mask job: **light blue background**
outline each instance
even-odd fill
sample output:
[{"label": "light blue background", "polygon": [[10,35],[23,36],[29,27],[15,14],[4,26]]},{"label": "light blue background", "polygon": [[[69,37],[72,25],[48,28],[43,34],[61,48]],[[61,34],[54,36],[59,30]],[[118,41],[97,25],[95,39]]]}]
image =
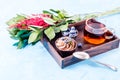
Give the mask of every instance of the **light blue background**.
[{"label": "light blue background", "polygon": [[[93,57],[93,59],[110,64],[114,65],[118,67],[118,72],[115,72],[107,68],[86,60],[70,66],[63,69],[61,69],[49,53],[43,46],[40,42],[38,43],[34,46],[27,46],[26,48],[19,50],[15,49],[17,48],[11,45],[15,42],[15,41],[10,38],[8,33],[6,29],[7,25],[4,23],[9,19],[17,14],[21,13],[28,14],[37,13],[41,13],[43,9],[47,10],[51,8],[56,9],[65,9],[68,13],[73,14],[77,14],[81,13],[81,14],[85,13],[94,12],[100,12],[113,9],[120,6],[120,0],[0,0],[0,80],[120,80],[120,48],[115,49],[102,54],[97,56]],[[107,22],[108,26],[114,28],[118,37],[120,37],[120,14],[115,14],[117,15],[110,16],[105,18]]]}]

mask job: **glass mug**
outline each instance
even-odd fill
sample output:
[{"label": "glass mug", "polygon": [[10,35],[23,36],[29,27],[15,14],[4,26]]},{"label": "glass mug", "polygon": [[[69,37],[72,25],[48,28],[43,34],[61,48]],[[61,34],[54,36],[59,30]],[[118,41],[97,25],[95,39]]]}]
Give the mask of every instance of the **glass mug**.
[{"label": "glass mug", "polygon": [[85,23],[84,34],[84,40],[88,42],[89,43],[99,45],[97,44],[102,44],[103,43],[108,39],[112,39],[114,35],[113,35],[113,31],[111,32],[110,30],[114,30],[112,29],[107,29],[105,25],[103,23],[99,22],[94,19],[87,19]]}]

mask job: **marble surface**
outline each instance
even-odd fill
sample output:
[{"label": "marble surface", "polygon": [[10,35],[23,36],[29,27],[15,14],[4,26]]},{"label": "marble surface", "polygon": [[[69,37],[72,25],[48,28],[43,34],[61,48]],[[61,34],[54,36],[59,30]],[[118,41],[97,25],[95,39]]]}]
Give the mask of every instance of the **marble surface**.
[{"label": "marble surface", "polygon": [[[16,47],[12,46],[12,44],[16,41],[11,39],[6,29],[8,26],[4,23],[9,19],[17,14],[21,13],[28,14],[37,13],[41,13],[43,9],[44,10],[47,10],[52,8],[55,9],[65,9],[68,13],[73,14],[77,14],[81,13],[81,14],[85,13],[94,12],[100,12],[113,9],[120,6],[120,0],[71,0],[22,0],[0,0],[0,50],[0,80],[120,80],[120,76],[119,78],[120,72],[120,48],[115,49],[104,53],[91,58],[99,61],[114,65],[118,67],[118,71],[116,72],[113,71],[105,67],[92,62],[88,60],[83,61],[65,68],[61,69],[49,53],[39,41],[34,47],[30,45],[23,49],[17,50]],[[115,29],[115,33],[119,38],[120,36],[120,14],[116,14],[116,15],[109,16],[105,18],[109,27],[111,27]]]}]

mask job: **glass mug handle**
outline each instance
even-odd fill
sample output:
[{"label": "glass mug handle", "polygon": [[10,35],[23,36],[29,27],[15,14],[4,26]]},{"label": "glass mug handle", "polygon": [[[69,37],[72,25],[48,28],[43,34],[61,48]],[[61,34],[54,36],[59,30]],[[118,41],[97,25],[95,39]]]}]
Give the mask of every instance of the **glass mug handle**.
[{"label": "glass mug handle", "polygon": [[114,38],[115,34],[115,30],[112,28],[107,28],[107,30],[105,34],[105,38],[106,40],[110,40]]}]

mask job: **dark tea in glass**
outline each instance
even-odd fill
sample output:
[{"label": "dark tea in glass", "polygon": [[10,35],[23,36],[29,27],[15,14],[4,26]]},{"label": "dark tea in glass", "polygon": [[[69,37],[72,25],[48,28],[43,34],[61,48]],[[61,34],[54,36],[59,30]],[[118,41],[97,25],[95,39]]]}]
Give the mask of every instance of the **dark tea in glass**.
[{"label": "dark tea in glass", "polygon": [[85,41],[86,41],[92,44],[97,44],[95,45],[99,44],[104,43],[106,39],[105,36],[105,32],[106,34],[107,30],[104,24],[101,23],[96,21],[95,19],[90,19],[86,20],[84,31],[84,37]]}]

